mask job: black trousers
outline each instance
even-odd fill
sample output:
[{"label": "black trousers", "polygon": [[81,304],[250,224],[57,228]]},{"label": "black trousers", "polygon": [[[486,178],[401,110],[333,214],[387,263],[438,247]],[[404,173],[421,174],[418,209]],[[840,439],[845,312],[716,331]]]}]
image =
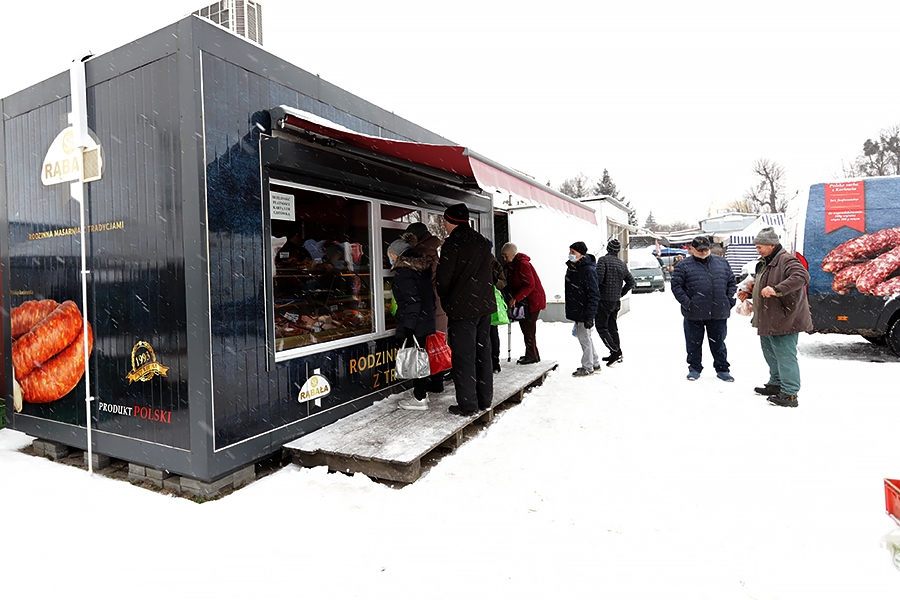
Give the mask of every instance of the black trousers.
[{"label": "black trousers", "polygon": [[491,333],[492,365],[494,369],[498,368],[500,365],[500,345],[499,326],[491,325]]},{"label": "black trousers", "polygon": [[621,306],[621,301],[600,301],[595,319],[595,327],[600,338],[609,351],[614,353],[621,351],[620,340],[617,325],[617,316]]},{"label": "black trousers", "polygon": [[540,310],[528,313],[525,319],[519,321],[519,325],[523,335],[525,346],[525,357],[530,359],[535,358],[540,359],[540,355],[536,341],[536,324],[540,314]]},{"label": "black trousers", "polygon": [[463,411],[470,412],[489,409],[492,402],[493,380],[490,314],[470,319],[449,320],[448,342],[452,352],[452,374],[458,407]]}]

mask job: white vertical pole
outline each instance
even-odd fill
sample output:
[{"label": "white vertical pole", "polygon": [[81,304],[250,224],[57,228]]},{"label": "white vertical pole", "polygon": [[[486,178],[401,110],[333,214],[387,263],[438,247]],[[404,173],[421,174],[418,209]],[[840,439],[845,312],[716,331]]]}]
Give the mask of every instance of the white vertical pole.
[{"label": "white vertical pole", "polygon": [[[91,402],[93,398],[91,394],[89,357],[90,351],[88,328],[88,306],[87,279],[88,273],[86,259],[86,234],[84,190],[84,163],[82,154],[79,181],[71,184],[72,196],[80,203],[80,227],[82,290],[82,302],[85,394],[87,462],[88,474],[93,475],[92,447]],[[70,89],[72,101],[72,111],[70,119],[74,134],[74,143],[80,153],[91,142],[88,133],[86,102],[86,86],[84,62],[91,56],[89,54],[83,58],[74,60],[70,68]]]}]

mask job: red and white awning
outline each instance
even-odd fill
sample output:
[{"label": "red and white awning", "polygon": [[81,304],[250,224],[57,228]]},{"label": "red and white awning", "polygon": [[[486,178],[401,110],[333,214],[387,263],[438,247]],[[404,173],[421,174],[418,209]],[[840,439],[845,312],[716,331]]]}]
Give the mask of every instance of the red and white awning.
[{"label": "red and white awning", "polygon": [[340,141],[352,146],[474,180],[481,189],[492,194],[498,189],[515,195],[556,211],[597,224],[594,209],[583,204],[524,175],[477,154],[462,146],[430,144],[395,140],[358,133],[306,112],[286,106],[280,106],[272,112],[279,126],[286,129],[301,130]]}]

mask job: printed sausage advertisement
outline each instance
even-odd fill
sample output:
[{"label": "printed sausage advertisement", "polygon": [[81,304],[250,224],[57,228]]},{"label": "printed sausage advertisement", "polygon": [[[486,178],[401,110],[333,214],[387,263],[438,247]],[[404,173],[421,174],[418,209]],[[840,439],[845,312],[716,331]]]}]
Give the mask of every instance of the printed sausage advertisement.
[{"label": "printed sausage advertisement", "polygon": [[[64,99],[43,108],[41,115],[24,114],[12,120],[28,135],[8,139],[15,151],[7,154],[8,170],[17,175],[8,191],[9,241],[8,288],[5,300],[9,316],[7,371],[7,411],[17,416],[80,426],[86,423],[85,395],[91,394],[91,427],[97,430],[177,448],[190,447],[185,361],[186,349],[184,289],[180,221],[177,217],[178,187],[174,175],[177,152],[156,155],[152,161],[134,151],[122,151],[121,139],[108,129],[90,133],[104,159],[113,157],[108,149],[118,147],[111,164],[105,164],[106,174],[84,186],[87,202],[84,237],[81,230],[81,207],[72,185],[79,180],[80,154],[72,143]],[[154,128],[171,130],[177,122],[176,111],[156,115],[153,125],[129,134],[129,148],[141,148],[145,137],[158,135]],[[81,238],[86,242],[87,307],[82,292]],[[111,177],[111,173],[142,173],[141,177]],[[36,117],[56,126],[33,127]],[[140,186],[128,185],[129,180],[146,182]],[[91,390],[84,389],[88,370]]]},{"label": "printed sausage advertisement", "polygon": [[900,178],[870,178],[862,180],[820,184],[811,186],[807,213],[804,254],[809,263],[810,281],[809,294],[867,295],[877,298],[887,298],[900,292]]}]

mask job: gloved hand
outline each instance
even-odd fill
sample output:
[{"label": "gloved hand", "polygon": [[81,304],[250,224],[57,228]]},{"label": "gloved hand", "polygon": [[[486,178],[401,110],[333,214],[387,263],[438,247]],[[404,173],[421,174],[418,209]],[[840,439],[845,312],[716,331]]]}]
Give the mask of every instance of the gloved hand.
[{"label": "gloved hand", "polygon": [[592,319],[586,319],[588,320],[584,321],[584,325],[586,329],[592,329],[594,326],[594,320]]},{"label": "gloved hand", "polygon": [[401,326],[397,326],[396,330],[395,331],[395,338],[398,339],[403,339],[407,337],[406,330]]}]

